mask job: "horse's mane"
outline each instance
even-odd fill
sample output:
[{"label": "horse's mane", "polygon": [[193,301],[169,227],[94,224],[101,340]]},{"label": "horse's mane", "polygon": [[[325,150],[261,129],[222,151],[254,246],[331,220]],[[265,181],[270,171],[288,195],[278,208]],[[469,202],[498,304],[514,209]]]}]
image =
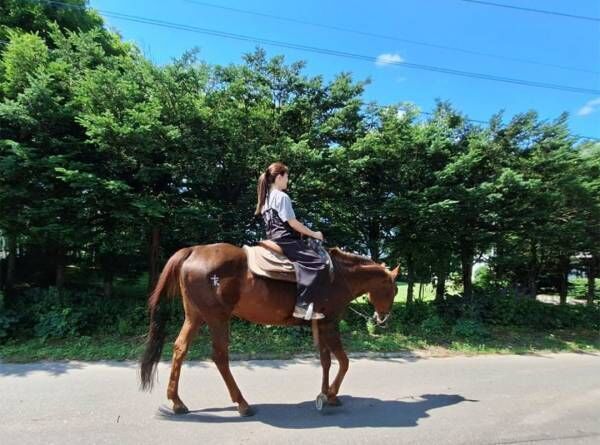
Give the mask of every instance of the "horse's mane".
[{"label": "horse's mane", "polygon": [[332,258],[341,262],[349,266],[368,265],[372,265],[377,264],[372,259],[365,256],[350,253],[342,251],[339,247],[335,247],[328,250]]}]

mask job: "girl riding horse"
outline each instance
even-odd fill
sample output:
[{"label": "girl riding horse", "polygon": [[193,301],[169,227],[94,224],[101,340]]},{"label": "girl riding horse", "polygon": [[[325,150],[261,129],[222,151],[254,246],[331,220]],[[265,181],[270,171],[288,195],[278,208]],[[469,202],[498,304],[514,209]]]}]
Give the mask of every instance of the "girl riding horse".
[{"label": "girl riding horse", "polygon": [[328,281],[328,272],[325,260],[301,241],[301,234],[323,241],[323,235],[320,231],[316,232],[312,231],[297,220],[289,196],[283,191],[287,189],[289,174],[288,167],[277,161],[269,166],[259,179],[257,189],[258,199],[255,215],[262,215],[266,228],[267,238],[277,244],[283,251],[286,257],[293,263],[297,282],[297,297],[293,317],[308,319],[324,319],[324,314],[314,311],[314,303],[318,298],[319,290],[323,291]]}]

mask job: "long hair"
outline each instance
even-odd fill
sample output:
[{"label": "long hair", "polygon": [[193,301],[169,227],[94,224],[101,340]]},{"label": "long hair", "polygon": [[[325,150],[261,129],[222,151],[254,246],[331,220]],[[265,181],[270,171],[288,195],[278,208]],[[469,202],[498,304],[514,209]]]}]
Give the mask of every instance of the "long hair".
[{"label": "long hair", "polygon": [[284,164],[280,162],[275,162],[270,165],[261,175],[259,178],[257,188],[257,203],[255,215],[260,215],[262,208],[265,204],[266,198],[271,186],[278,175],[285,175],[288,171],[288,167]]}]

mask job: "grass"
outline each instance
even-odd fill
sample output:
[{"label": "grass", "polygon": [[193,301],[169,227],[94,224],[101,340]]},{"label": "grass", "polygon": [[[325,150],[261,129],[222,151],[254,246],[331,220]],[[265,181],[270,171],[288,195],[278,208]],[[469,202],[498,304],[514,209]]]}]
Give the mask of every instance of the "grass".
[{"label": "grass", "polygon": [[[597,331],[575,330],[558,330],[551,332],[539,332],[517,327],[488,327],[489,335],[482,339],[467,340],[456,337],[450,332],[442,338],[432,339],[418,332],[408,335],[397,329],[379,330],[372,334],[365,329],[346,328],[342,330],[342,340],[348,352],[371,352],[384,353],[418,351],[431,356],[444,356],[462,354],[520,354],[550,352],[600,352],[600,336]],[[100,335],[101,336],[46,340],[38,339],[10,341],[0,346],[0,358],[6,362],[28,362],[42,360],[123,360],[138,359],[143,349],[143,336]],[[230,349],[231,359],[272,358],[286,359],[299,355],[316,354],[309,328],[289,328],[258,326],[236,320],[232,328]],[[189,351],[188,359],[210,359],[210,343],[204,331],[196,340]],[[169,336],[163,354],[163,359],[170,359],[172,352],[172,343],[176,335],[174,331]]]}]

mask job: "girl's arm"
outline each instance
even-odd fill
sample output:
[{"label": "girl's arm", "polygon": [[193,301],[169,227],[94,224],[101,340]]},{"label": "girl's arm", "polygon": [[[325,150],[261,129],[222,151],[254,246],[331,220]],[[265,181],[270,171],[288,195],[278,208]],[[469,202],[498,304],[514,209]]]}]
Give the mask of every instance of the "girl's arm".
[{"label": "girl's arm", "polygon": [[294,218],[290,218],[287,222],[293,229],[302,234],[310,237],[322,240],[323,236],[321,232],[315,232],[306,227],[306,226]]}]

